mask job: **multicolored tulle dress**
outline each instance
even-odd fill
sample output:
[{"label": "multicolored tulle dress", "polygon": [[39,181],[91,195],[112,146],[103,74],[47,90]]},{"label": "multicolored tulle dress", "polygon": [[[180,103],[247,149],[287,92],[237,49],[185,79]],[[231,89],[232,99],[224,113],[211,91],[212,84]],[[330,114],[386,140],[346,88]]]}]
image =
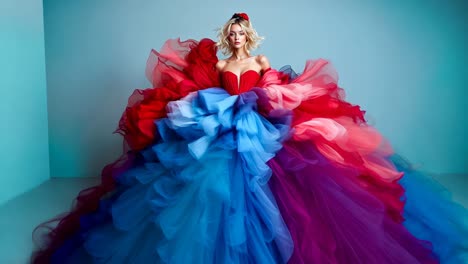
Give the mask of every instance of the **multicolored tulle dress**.
[{"label": "multicolored tulle dress", "polygon": [[308,61],[300,75],[288,67],[257,72],[250,70],[238,76],[231,72],[216,72],[215,65],[218,60],[214,43],[210,38],[199,41],[168,40],[159,52],[152,51],[148,60],[146,73],[152,85],[149,89],[138,89],[131,95],[116,132],[123,135],[125,146],[122,157],[103,168],[101,185],[81,191],[72,211],[56,219],[57,226],[42,225],[34,232],[40,246],[33,258],[34,263],[329,263],[468,263],[468,210],[442,196],[434,184],[396,158],[388,142],[372,127],[367,124],[362,109],[344,100],[344,91],[337,85],[337,74],[328,61],[321,59]]}]

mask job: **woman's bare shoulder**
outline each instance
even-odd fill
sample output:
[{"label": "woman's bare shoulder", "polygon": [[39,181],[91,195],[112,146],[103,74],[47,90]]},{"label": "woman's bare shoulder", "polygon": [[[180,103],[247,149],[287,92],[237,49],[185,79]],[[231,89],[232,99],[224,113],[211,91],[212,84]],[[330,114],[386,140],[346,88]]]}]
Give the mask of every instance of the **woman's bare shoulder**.
[{"label": "woman's bare shoulder", "polygon": [[256,58],[256,62],[261,66],[262,70],[264,70],[270,68],[270,64],[268,58],[264,55],[257,55]]},{"label": "woman's bare shoulder", "polygon": [[256,61],[260,63],[263,63],[268,62],[268,59],[266,55],[260,54],[256,56]]},{"label": "woman's bare shoulder", "polygon": [[227,63],[227,61],[223,59],[219,60],[216,64],[216,68],[218,71],[222,71],[225,67]]}]

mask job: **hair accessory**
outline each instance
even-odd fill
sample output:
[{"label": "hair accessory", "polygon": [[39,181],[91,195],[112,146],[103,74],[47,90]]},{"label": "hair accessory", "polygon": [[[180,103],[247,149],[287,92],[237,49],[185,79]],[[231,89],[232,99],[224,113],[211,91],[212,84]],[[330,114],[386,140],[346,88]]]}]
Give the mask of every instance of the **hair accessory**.
[{"label": "hair accessory", "polygon": [[232,18],[243,19],[247,21],[249,21],[249,18],[247,14],[245,13],[235,13],[232,17]]}]

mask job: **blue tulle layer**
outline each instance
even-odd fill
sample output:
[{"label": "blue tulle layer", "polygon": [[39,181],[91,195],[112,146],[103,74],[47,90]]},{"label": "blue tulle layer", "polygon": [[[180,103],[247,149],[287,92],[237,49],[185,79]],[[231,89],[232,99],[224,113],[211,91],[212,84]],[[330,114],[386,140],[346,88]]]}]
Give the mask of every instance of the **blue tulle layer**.
[{"label": "blue tulle layer", "polygon": [[266,163],[282,147],[281,143],[288,135],[289,127],[287,119],[273,118],[269,121],[256,112],[256,95],[253,91],[231,97],[221,88],[210,88],[169,104],[168,117],[157,121],[157,127],[162,140],[143,151],[141,164],[122,174],[118,180],[120,187],[112,196],[102,201],[99,212],[81,218],[81,232],[67,242],[54,256],[56,263],[64,263],[66,258],[71,255],[74,262],[92,260],[96,263],[268,263],[286,262],[292,254],[293,242],[267,183],[271,175],[271,170]]},{"label": "blue tulle layer", "polygon": [[404,225],[414,236],[422,240],[431,241],[434,253],[438,256],[441,263],[468,263],[468,212],[465,208],[458,204],[453,202],[448,191],[441,185],[429,176],[411,168],[411,165],[400,157],[396,156],[393,159],[398,169],[405,172],[404,177],[400,180],[400,184],[405,188],[405,201],[404,214],[405,220]]}]

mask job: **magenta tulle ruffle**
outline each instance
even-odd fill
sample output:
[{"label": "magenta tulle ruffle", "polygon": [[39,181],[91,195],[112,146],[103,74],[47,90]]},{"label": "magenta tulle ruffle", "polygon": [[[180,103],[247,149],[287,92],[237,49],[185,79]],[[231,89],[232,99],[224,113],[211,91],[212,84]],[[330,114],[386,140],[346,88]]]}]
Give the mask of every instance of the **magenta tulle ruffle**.
[{"label": "magenta tulle ruffle", "polygon": [[294,253],[289,263],[438,263],[437,259],[431,251],[431,243],[417,239],[406,230],[404,226],[392,219],[388,214],[385,203],[361,186],[359,182],[359,171],[341,166],[330,166],[329,162],[313,145],[302,142],[289,141],[269,164],[273,171],[273,177],[269,182],[295,244]]}]

